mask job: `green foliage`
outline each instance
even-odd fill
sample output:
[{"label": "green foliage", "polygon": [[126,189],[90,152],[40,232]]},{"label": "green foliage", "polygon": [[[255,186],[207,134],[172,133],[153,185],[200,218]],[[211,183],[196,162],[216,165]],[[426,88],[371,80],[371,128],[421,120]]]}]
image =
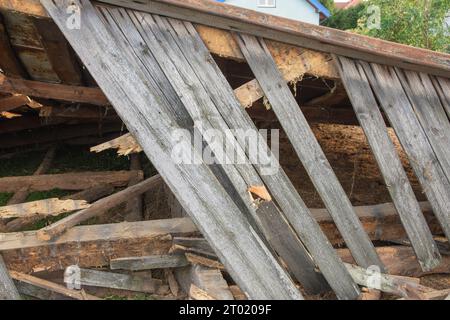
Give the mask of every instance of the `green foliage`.
[{"label": "green foliage", "polygon": [[366,3],[361,3],[361,4],[346,10],[342,10],[336,9],[332,16],[327,19],[323,22],[323,25],[333,28],[344,30],[352,30],[358,28],[358,22],[363,16],[366,12]]},{"label": "green foliage", "polygon": [[322,4],[323,5],[332,13],[334,12],[336,8],[335,5],[334,0],[319,0]]},{"label": "green foliage", "polygon": [[[450,31],[445,23],[445,18],[450,11],[450,0],[368,0],[361,5],[347,10],[339,10],[329,19],[325,23],[327,26],[340,29],[353,31],[358,33],[391,41],[405,44],[437,51],[450,51]],[[376,20],[377,7],[380,13],[379,28],[373,27]]]}]

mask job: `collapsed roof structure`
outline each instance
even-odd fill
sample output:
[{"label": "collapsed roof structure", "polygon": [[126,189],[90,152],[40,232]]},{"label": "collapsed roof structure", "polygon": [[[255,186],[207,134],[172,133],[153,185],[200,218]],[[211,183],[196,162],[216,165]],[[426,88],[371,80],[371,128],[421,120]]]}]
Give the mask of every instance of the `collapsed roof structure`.
[{"label": "collapsed roof structure", "polygon": [[[341,121],[358,123],[363,129],[389,191],[393,204],[422,270],[429,271],[439,267],[442,258],[424,214],[423,205],[418,202],[387,129],[392,126],[428,199],[430,208],[448,240],[450,233],[450,56],[355,34],[271,16],[206,0],[48,0],[19,2],[1,1],[0,11],[4,18],[1,28],[0,92],[5,95],[0,102],[3,113],[25,105],[39,110],[40,114],[54,114],[61,129],[66,125],[67,113],[73,112],[94,118],[100,117],[82,104],[112,107],[131,133],[102,145],[99,149],[118,147],[128,153],[143,150],[239,287],[252,299],[303,299],[296,285],[297,280],[308,292],[320,292],[330,287],[340,300],[359,298],[361,282],[342,260],[314,215],[304,202],[263,138],[259,144],[257,154],[263,164],[254,161],[245,146],[245,136],[236,135],[229,138],[244,157],[243,163],[211,165],[205,162],[191,142],[185,147],[200,160],[194,164],[179,163],[173,160],[173,131],[179,129],[200,133],[206,139],[207,131],[213,129],[225,133],[229,130],[257,130],[251,118],[268,116],[245,111],[264,97],[287,135],[357,265],[362,268],[378,267],[382,271],[387,271],[361,219],[342,187],[309,125],[308,119],[323,117],[310,107],[334,94],[310,96],[309,106],[299,108],[299,98],[292,93],[287,82],[296,82],[308,75],[341,82],[355,113]],[[68,237],[72,227],[95,214],[92,209],[87,213],[83,210],[38,231],[33,241],[53,241],[62,235]],[[219,65],[221,60],[246,61],[255,79],[235,84]],[[34,119],[12,119],[0,132],[6,136],[15,126],[40,127],[45,124]],[[40,99],[80,103],[76,110],[57,107]],[[104,126],[115,133],[120,123],[107,113]],[[12,235],[6,235],[1,251],[17,249]],[[208,140],[206,144],[217,157],[224,150]],[[335,109],[336,117],[327,115],[330,122],[338,122],[345,109]],[[67,132],[67,139],[79,137],[72,130]],[[265,175],[266,165],[278,170]],[[88,132],[90,125],[76,124]]]}]

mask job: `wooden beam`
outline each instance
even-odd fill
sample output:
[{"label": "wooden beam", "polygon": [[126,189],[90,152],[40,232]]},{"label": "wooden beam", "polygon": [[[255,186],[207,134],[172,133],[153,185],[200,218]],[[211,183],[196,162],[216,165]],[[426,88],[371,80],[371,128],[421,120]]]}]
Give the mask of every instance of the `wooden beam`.
[{"label": "wooden beam", "polygon": [[3,98],[0,99],[0,112],[3,112],[12,110],[25,105],[29,102],[30,99],[27,96],[19,94],[16,94],[9,97]]},{"label": "wooden beam", "polygon": [[110,268],[113,270],[119,269],[135,271],[145,270],[186,267],[189,263],[184,255],[154,255],[156,256],[132,257],[127,257],[115,259],[112,259],[110,263]]},{"label": "wooden beam", "polygon": [[[88,208],[73,214],[50,225],[38,231],[38,237],[43,240],[47,241],[62,234],[68,229],[89,219],[104,213],[108,210],[127,201],[128,200],[150,190],[155,186],[159,186],[162,179],[159,174],[140,183],[127,188],[119,192],[95,202]],[[128,183],[133,178],[139,176],[143,179],[142,171],[131,171],[129,176],[128,174]],[[135,174],[139,172],[139,175]]]},{"label": "wooden beam", "polygon": [[92,187],[99,184],[110,184],[117,187],[125,186],[131,178],[137,175],[143,176],[142,171],[112,171],[110,172],[88,172],[70,173],[46,175],[34,176],[21,176],[0,178],[0,190],[3,192],[13,192],[19,190],[24,186],[28,187],[30,191],[44,191],[56,188],[64,190],[81,190]]},{"label": "wooden beam", "polygon": [[9,78],[2,74],[0,74],[0,92],[13,94],[20,93],[29,96],[50,99],[62,100],[72,102],[88,103],[96,105],[109,105],[109,102],[102,92],[99,88],[74,86],[59,84],[41,82],[29,80]]},{"label": "wooden beam", "polygon": [[361,223],[357,218],[352,205],[324,154],[315,136],[306,120],[289,88],[283,79],[263,39],[244,34],[236,34],[236,39],[253,72],[264,91],[280,122],[291,142],[296,152],[323,201],[332,216],[346,243],[360,266],[368,267],[372,265],[377,265],[382,269],[382,264],[378,257],[370,240],[365,232]]},{"label": "wooden beam", "polygon": [[44,271],[50,271],[63,270],[68,266],[76,264],[83,268],[109,266],[111,259],[133,256],[146,256],[167,254],[172,244],[172,236],[188,236],[196,234],[198,230],[189,218],[171,219],[101,225],[81,226],[72,228],[56,240],[48,241],[39,240],[35,231],[0,234],[0,248],[7,266],[12,270],[25,273]]},{"label": "wooden beam", "polygon": [[101,2],[153,13],[229,30],[255,35],[277,41],[282,38],[284,42],[294,45],[324,52],[332,53],[368,61],[396,66],[423,72],[450,77],[450,56],[446,54],[412,47],[322,26],[317,26],[272,15],[265,14],[235,6],[203,0],[139,0],[135,1],[121,0],[101,0]]},{"label": "wooden beam", "polygon": [[19,218],[28,218],[36,216],[44,217],[49,216],[56,216],[62,213],[68,212],[76,210],[87,209],[90,205],[86,201],[82,200],[60,200],[57,198],[51,198],[47,199],[12,205],[0,207],[0,219]]},{"label": "wooden beam", "polygon": [[[113,185],[104,184],[106,185],[102,185],[94,186],[85,190],[79,192],[75,194],[67,196],[60,198],[63,200],[72,200],[70,201],[79,200],[83,200],[90,203],[113,193],[115,189]],[[6,230],[9,232],[13,232],[22,230],[26,227],[32,224],[42,218],[39,216],[28,219],[15,219],[11,221],[6,224]]]},{"label": "wooden beam", "polygon": [[53,293],[75,300],[101,300],[101,299],[92,295],[88,294],[83,291],[72,290],[58,284],[26,274],[14,271],[10,271],[10,275],[11,277],[17,285],[22,294],[30,295],[31,296],[42,299],[48,299],[50,294]]},{"label": "wooden beam", "polygon": [[41,5],[39,0],[27,0],[26,3],[22,0],[0,0],[0,10],[6,10],[18,12],[29,15],[32,15],[38,17],[49,17],[46,11],[42,5]]},{"label": "wooden beam", "polygon": [[[143,194],[141,194],[129,199],[126,205],[125,212],[126,210],[125,221],[139,221],[144,219],[143,210],[144,203]],[[139,154],[130,154],[130,170],[142,170],[142,168]],[[128,187],[130,187],[139,183],[143,180],[138,177],[130,180]],[[162,184],[162,178],[161,181]]]}]

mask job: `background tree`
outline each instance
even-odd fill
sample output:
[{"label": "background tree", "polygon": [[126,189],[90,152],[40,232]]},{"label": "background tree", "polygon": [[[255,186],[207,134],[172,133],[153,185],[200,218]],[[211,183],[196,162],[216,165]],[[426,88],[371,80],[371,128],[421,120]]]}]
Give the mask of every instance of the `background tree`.
[{"label": "background tree", "polygon": [[[450,10],[450,0],[369,0],[364,2],[360,5],[347,10],[337,10],[333,16],[326,20],[324,24],[330,27],[351,31],[387,40],[438,51],[445,51],[450,52],[450,31],[444,21]],[[379,26],[374,25],[378,12],[379,14]]]}]

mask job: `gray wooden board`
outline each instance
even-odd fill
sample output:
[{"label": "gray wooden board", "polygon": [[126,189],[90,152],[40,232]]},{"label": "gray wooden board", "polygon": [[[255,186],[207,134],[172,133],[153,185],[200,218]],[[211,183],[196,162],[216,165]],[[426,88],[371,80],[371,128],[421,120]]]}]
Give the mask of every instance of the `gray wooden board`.
[{"label": "gray wooden board", "polygon": [[[331,286],[340,298],[347,299],[356,298],[359,294],[359,290],[342,264],[318,225],[311,216],[309,211],[292,184],[282,169],[277,159],[271,152],[263,138],[258,140],[257,155],[247,153],[264,182],[282,210],[285,216],[303,242]],[[220,114],[231,129],[251,129],[257,131],[256,127],[246,112],[241,106],[236,98],[232,89],[211,56],[204,43],[191,23],[168,19],[177,37],[178,43],[187,59],[217,107]],[[246,142],[242,135],[235,135],[238,141],[244,149]],[[266,168],[276,169],[267,174]]]},{"label": "gray wooden board", "polygon": [[351,203],[332,169],[310,127],[288,86],[279,71],[263,39],[258,39],[253,36],[242,34],[236,35],[236,39],[245,57],[286,133],[328,210],[357,263],[364,268],[372,265],[376,265],[383,269],[383,265],[377,254],[371,241],[354,211]]},{"label": "gray wooden board", "polygon": [[370,64],[360,61],[374,92],[378,99],[409,159],[411,165],[416,175],[420,182],[424,192],[431,204],[434,213],[438,219],[447,237],[450,238],[450,185],[419,122],[397,75],[394,69],[376,64]]},{"label": "gray wooden board", "polygon": [[158,288],[161,284],[161,280],[154,279],[149,277],[109,272],[96,270],[84,269],[80,269],[80,278],[75,280],[79,281],[82,286],[86,286],[110,288],[115,289],[149,293],[155,293]]},{"label": "gray wooden board", "polygon": [[[113,9],[109,8],[101,11],[107,11],[128,39],[135,37],[135,42],[130,44],[133,48],[140,44],[138,38],[142,37],[140,41],[144,41],[173,86],[177,88],[177,93],[193,120],[196,129],[203,134],[207,130],[215,129],[220,131],[236,146],[240,147],[233,136],[225,135],[229,128],[218,112],[216,107],[184,55],[187,50],[194,51],[195,47],[180,49],[177,44],[178,36],[169,33],[170,26],[164,18],[121,9]],[[226,176],[222,178],[222,181],[228,178],[230,183],[235,186],[239,196],[246,207],[251,219],[255,220],[256,226],[261,226],[260,215],[256,215],[256,210],[252,200],[247,190],[252,185],[264,185],[259,175],[246,158],[243,164],[225,164],[221,165]],[[299,280],[309,292],[317,293],[322,291],[323,287],[320,283],[320,278],[315,274],[308,275],[304,272]],[[296,249],[303,252],[297,255],[296,262],[301,262],[306,270],[312,270],[316,267],[302,245]],[[274,213],[272,217],[283,221],[285,225],[287,233],[291,230],[275,206],[273,206]],[[214,143],[210,144],[212,151],[216,154],[224,153],[223,146]],[[297,254],[294,252],[285,252],[287,254]],[[242,153],[245,157],[244,150],[238,150]],[[285,235],[291,237],[296,235]]]},{"label": "gray wooden board", "polygon": [[[303,299],[301,295],[290,279],[268,250],[207,166],[201,161],[196,165],[176,163],[171,158],[173,143],[171,137],[173,130],[179,128],[174,118],[166,112],[168,101],[165,97],[160,95],[144,71],[145,67],[134,55],[126,43],[114,39],[109,28],[101,21],[91,3],[86,0],[79,1],[82,22],[81,29],[72,30],[66,26],[67,16],[66,10],[72,0],[63,0],[56,2],[49,0],[40,0],[47,11],[59,27],[113,105],[129,130],[137,140],[151,161],[212,246],[235,281],[254,299]],[[197,151],[193,150],[194,156],[199,157]]]},{"label": "gray wooden board", "polygon": [[369,83],[362,67],[349,58],[341,57],[336,57],[338,69],[351,101],[355,112],[367,138],[380,169],[393,202],[414,249],[419,262],[424,271],[429,271],[440,263],[440,255],[429,228],[420,208],[402,164],[393,144],[388,134],[386,126]]},{"label": "gray wooden board", "polygon": [[311,284],[316,288],[321,289],[318,291],[325,292],[331,288],[326,284],[321,273],[317,271],[314,265],[310,266],[305,266],[304,261],[309,259],[309,256],[302,256],[305,254],[309,254],[306,251],[297,249],[304,246],[303,245],[288,224],[284,223],[284,220],[277,219],[273,216],[278,212],[271,207],[275,206],[273,202],[262,202],[257,209],[257,213],[261,218],[263,225],[263,229],[268,236],[268,240],[272,245],[274,249],[286,264],[293,275],[299,280],[310,277],[311,274],[317,274],[309,281],[315,281]]},{"label": "gray wooden board", "polygon": [[407,95],[418,119],[424,131],[445,174],[450,182],[450,124],[437,92],[433,85],[431,78],[426,74],[403,70],[396,68],[396,72]]},{"label": "gray wooden board", "polygon": [[14,283],[9,274],[9,272],[5,264],[1,254],[0,255],[0,300],[19,300],[21,299],[18,291]]},{"label": "gray wooden board", "polygon": [[450,117],[450,79],[439,77],[432,77],[432,80],[436,90],[446,111],[448,117]]},{"label": "gray wooden board", "polygon": [[136,271],[141,270],[161,269],[166,268],[170,268],[183,267],[189,265],[189,263],[184,255],[154,255],[156,256],[129,257],[113,259],[110,262],[110,268],[113,270],[119,269]]}]

